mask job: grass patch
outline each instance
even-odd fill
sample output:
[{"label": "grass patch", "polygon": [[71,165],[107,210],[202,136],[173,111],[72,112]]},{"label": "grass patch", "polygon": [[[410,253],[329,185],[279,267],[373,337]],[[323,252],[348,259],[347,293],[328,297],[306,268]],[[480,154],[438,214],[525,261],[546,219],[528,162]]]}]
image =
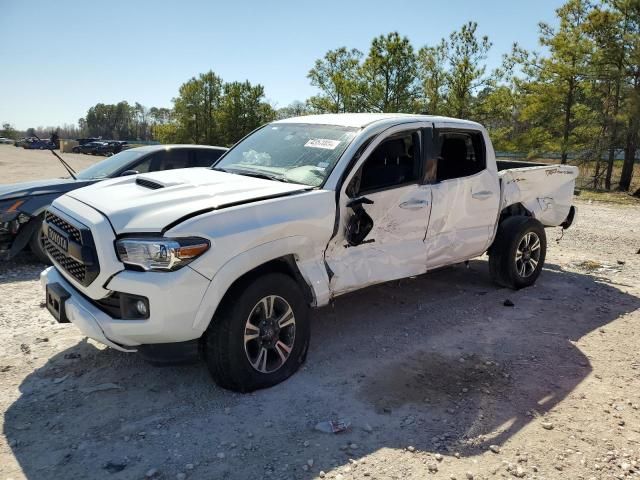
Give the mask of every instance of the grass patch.
[{"label": "grass patch", "polygon": [[628,193],[623,192],[607,191],[588,189],[579,189],[580,193],[577,198],[584,201],[595,201],[615,204],[624,205],[635,205],[640,206],[640,199],[633,196]]},{"label": "grass patch", "polygon": [[599,262],[591,260],[584,260],[586,261],[579,262],[577,265],[578,267],[590,272],[593,272],[600,269],[604,267],[604,265]]}]

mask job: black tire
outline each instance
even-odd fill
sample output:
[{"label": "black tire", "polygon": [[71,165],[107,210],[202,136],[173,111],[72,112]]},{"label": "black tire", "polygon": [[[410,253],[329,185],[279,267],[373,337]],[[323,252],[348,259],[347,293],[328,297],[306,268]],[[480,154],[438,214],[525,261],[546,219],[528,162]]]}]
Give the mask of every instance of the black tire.
[{"label": "black tire", "polygon": [[[489,267],[492,280],[499,285],[517,290],[534,284],[540,274],[545,261],[547,244],[544,227],[539,221],[530,217],[520,216],[514,216],[506,219],[499,225],[495,240],[489,250]],[[526,248],[527,237],[530,241],[529,247],[535,247],[537,238],[539,242],[539,250],[534,248]],[[518,253],[520,258],[516,258]]]},{"label": "black tire", "polygon": [[77,154],[80,153],[80,149],[77,147],[73,147],[72,150],[72,152]]},{"label": "black tire", "polygon": [[43,241],[42,224],[42,217],[38,217],[38,224],[29,242],[30,250],[39,261],[46,264],[50,265],[51,262],[46,252]]},{"label": "black tire", "polygon": [[[247,281],[242,281],[227,293],[208,327],[203,340],[204,359],[215,382],[223,388],[244,393],[273,386],[283,381],[296,372],[306,359],[310,339],[309,307],[299,284],[289,276],[282,273],[269,273]],[[274,371],[264,373],[257,370],[249,359],[250,354],[245,343],[245,335],[252,330],[247,328],[249,321],[263,299],[275,296],[282,300],[291,308],[294,318],[294,332],[292,340],[290,327],[283,328],[281,332],[274,335],[287,334],[291,344],[287,359],[283,363],[275,347],[264,356],[276,362],[280,361],[282,365]],[[272,321],[276,320],[275,302],[272,302]],[[250,342],[262,342],[261,329],[257,339]]]}]

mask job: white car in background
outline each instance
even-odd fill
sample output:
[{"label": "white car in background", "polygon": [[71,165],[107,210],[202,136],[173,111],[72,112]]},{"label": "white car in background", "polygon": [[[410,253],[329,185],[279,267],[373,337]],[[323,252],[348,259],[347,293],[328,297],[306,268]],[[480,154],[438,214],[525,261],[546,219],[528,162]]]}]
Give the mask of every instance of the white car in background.
[{"label": "white car in background", "polygon": [[260,128],[231,148],[211,169],[175,170],[117,178],[73,191],[55,200],[47,214],[44,226],[54,266],[41,273],[49,311],[61,322],[73,322],[85,335],[121,351],[137,351],[154,360],[187,358],[201,351],[216,382],[226,388],[244,392],[277,384],[293,374],[305,360],[309,343],[309,308],[323,306],[336,296],[377,283],[412,276],[489,253],[490,273],[497,284],[517,289],[533,284],[541,273],[546,251],[545,227],[570,226],[576,213],[572,203],[577,167],[562,165],[535,166],[498,164],[487,131],[478,123],[441,117],[394,114],[337,114],[300,117],[278,121]]}]

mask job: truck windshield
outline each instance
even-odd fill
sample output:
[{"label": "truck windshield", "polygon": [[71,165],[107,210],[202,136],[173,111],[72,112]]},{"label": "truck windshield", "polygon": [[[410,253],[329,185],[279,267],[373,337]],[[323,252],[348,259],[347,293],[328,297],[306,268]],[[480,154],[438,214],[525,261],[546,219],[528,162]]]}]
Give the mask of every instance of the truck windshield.
[{"label": "truck windshield", "polygon": [[314,186],[322,185],[340,157],[360,129],[355,128],[327,125],[288,123],[276,123],[268,125],[257,131],[236,145],[214,165],[213,169],[234,173]]},{"label": "truck windshield", "polygon": [[143,155],[146,152],[138,150],[127,150],[121,152],[93,165],[77,174],[77,178],[85,180],[106,178],[110,177],[121,170],[129,164]]}]

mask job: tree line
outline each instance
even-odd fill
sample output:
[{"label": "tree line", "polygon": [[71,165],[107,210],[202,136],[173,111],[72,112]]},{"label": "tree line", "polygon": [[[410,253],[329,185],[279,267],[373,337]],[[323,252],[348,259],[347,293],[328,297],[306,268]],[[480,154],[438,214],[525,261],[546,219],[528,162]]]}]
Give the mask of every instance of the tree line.
[{"label": "tree line", "polygon": [[153,139],[153,127],[167,123],[171,120],[171,110],[167,108],[152,107],[148,108],[136,102],[132,105],[125,101],[115,104],[109,104],[99,103],[89,108],[85,117],[78,119],[78,126],[82,136],[121,140],[141,140],[145,141]]},{"label": "tree line", "polygon": [[486,63],[492,44],[489,38],[478,33],[478,25],[471,21],[434,44],[415,48],[408,38],[394,32],[374,38],[366,54],[358,49],[343,47],[331,50],[313,63],[307,77],[318,93],[308,99],[277,109],[266,101],[264,86],[248,82],[226,82],[212,71],[191,78],[181,86],[171,108],[146,108],[138,103],[96,104],[78,121],[78,134],[118,139],[158,140],[163,143],[196,143],[229,146],[257,127],[274,119],[315,113],[342,112],[403,112],[450,116],[475,120],[485,125],[490,131],[496,150],[518,152],[527,157],[557,157],[561,163],[587,163],[592,166],[592,187],[611,189],[614,185],[614,168],[621,168],[618,189],[628,191],[631,185],[640,129],[640,0],[568,0],[556,11],[557,25],[539,24],[540,51],[528,51],[515,43],[497,68],[489,70]]},{"label": "tree line", "polygon": [[524,152],[530,157],[556,153],[561,163],[587,161],[594,161],[593,187],[610,189],[613,185],[612,176],[616,158],[623,156],[619,190],[630,190],[640,126],[640,0],[607,0],[597,3],[586,0],[570,0],[556,10],[558,26],[539,23],[541,52],[528,51],[515,44],[498,68],[488,72],[486,60],[492,44],[487,36],[479,36],[476,22],[469,22],[434,45],[426,45],[416,50],[408,39],[395,32],[374,38],[367,55],[358,50],[344,47],[328,51],[323,58],[317,60],[307,76],[320,93],[303,103],[294,104],[287,109],[305,113],[324,112],[418,112],[477,120],[488,127],[497,150]]},{"label": "tree line", "polygon": [[134,140],[156,140],[162,143],[185,143],[219,145],[230,145],[259,126],[274,119],[276,115],[274,108],[265,100],[263,85],[252,85],[249,81],[241,82],[225,82],[211,70],[185,82],[179,89],[178,96],[173,99],[173,108],[146,107],[138,103],[131,105],[125,101],[114,104],[106,104],[100,103],[90,108],[85,116],[78,121],[79,128],[83,135],[95,137]]}]

